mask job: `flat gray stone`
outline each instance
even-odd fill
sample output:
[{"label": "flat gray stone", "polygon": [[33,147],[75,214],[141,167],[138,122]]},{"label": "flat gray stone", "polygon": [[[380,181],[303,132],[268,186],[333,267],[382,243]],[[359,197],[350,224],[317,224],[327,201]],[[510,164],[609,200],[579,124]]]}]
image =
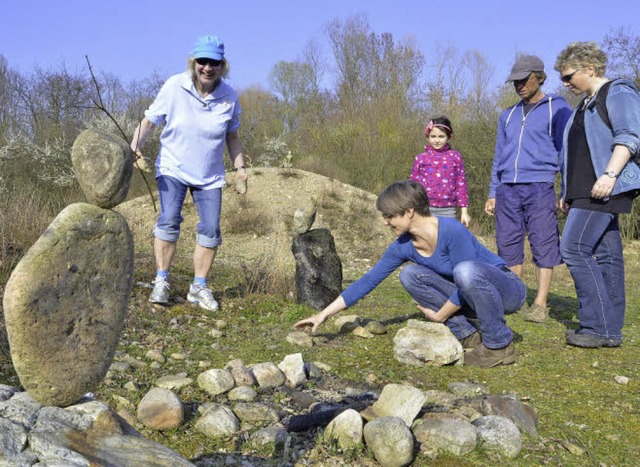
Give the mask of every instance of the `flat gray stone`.
[{"label": "flat gray stone", "polygon": [[422,449],[433,450],[440,452],[446,452],[458,456],[464,455],[474,450],[477,445],[477,430],[470,422],[453,418],[443,418],[441,419],[428,419],[417,425],[413,430],[416,440],[421,443]]},{"label": "flat gray stone", "polygon": [[13,363],[22,384],[35,400],[44,405],[66,406],[78,400],[84,394],[93,390],[109,369],[124,322],[133,281],[133,238],[126,221],[120,214],[85,203],[71,204],[61,212],[16,266],[6,286],[4,297],[4,312]]},{"label": "flat gray stone", "polygon": [[362,416],[368,420],[373,420],[377,418],[391,416],[398,417],[404,421],[406,425],[410,427],[413,421],[423,406],[426,399],[424,392],[417,388],[408,385],[388,384],[383,389],[378,399],[374,404],[363,411]]}]

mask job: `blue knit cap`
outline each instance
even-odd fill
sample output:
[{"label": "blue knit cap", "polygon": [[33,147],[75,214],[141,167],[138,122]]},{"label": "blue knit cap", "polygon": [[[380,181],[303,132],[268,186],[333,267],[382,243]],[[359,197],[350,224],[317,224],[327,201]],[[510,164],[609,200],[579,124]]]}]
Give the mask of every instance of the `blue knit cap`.
[{"label": "blue knit cap", "polygon": [[207,35],[199,37],[192,52],[193,58],[207,58],[215,60],[222,60],[224,57],[224,43],[219,37],[212,35]]}]

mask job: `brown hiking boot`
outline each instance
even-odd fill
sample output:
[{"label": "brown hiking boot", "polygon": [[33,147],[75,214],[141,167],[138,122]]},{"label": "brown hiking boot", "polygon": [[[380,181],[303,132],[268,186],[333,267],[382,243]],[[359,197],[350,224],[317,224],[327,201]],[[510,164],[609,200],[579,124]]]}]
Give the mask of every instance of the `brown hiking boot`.
[{"label": "brown hiking boot", "polygon": [[485,368],[490,368],[499,365],[506,365],[514,363],[516,359],[514,343],[512,342],[504,348],[498,349],[490,349],[481,344],[471,350],[464,355],[464,364]]},{"label": "brown hiking boot", "polygon": [[548,320],[549,316],[548,309],[546,306],[539,305],[534,303],[524,312],[524,317],[525,321],[535,322],[538,323],[542,323]]},{"label": "brown hiking boot", "polygon": [[474,333],[461,340],[460,342],[464,350],[465,349],[471,349],[481,344],[482,342],[481,337],[479,332],[474,332]]}]

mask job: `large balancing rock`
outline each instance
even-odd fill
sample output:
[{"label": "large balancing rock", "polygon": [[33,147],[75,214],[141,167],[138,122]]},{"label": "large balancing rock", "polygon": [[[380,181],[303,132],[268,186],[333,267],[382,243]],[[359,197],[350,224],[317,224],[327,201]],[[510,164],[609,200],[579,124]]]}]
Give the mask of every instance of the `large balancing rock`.
[{"label": "large balancing rock", "polygon": [[68,406],[76,401],[100,382],[110,366],[124,323],[133,280],[133,237],[125,219],[119,214],[90,204],[78,203],[69,206],[62,211],[16,266],[6,286],[3,303],[12,360],[22,385],[35,400],[44,405]]},{"label": "large balancing rock", "polygon": [[334,239],[329,230],[325,229],[315,229],[296,236],[293,241],[292,248],[296,263],[295,279],[297,294],[297,302],[310,306],[320,311],[333,301],[342,292],[342,267],[340,259],[336,251]]},{"label": "large balancing rock", "polygon": [[128,143],[117,136],[88,129],[82,132],[75,140],[72,148],[71,157],[74,173],[88,202],[106,209],[114,207],[123,201],[127,196],[133,172],[133,155]]}]

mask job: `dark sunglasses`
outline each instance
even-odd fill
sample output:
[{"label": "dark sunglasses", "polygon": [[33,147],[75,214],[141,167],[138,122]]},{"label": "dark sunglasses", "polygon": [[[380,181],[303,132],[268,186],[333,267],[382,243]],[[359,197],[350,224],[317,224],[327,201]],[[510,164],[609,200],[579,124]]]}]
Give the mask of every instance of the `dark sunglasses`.
[{"label": "dark sunglasses", "polygon": [[573,72],[572,73],[561,76],[560,79],[563,83],[569,83],[572,79],[579,69],[578,69]]},{"label": "dark sunglasses", "polygon": [[212,67],[217,67],[221,65],[223,61],[221,60],[217,60],[206,58],[198,58],[195,60],[198,65],[203,66],[209,65]]}]

